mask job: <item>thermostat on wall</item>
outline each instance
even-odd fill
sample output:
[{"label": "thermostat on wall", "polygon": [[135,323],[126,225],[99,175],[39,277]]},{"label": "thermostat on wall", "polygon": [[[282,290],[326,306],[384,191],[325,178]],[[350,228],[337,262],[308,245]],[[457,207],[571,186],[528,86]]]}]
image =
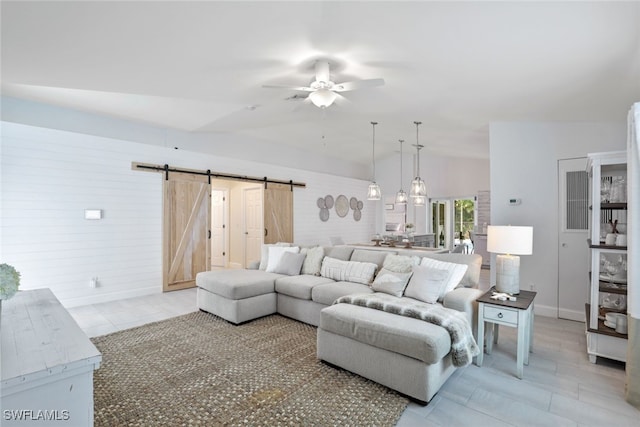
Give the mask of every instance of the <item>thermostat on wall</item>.
[{"label": "thermostat on wall", "polygon": [[85,209],[85,219],[92,220],[97,220],[102,219],[102,210],[91,209],[87,209],[86,211]]},{"label": "thermostat on wall", "polygon": [[512,198],[508,199],[508,205],[513,206],[520,205],[522,201],[521,200],[520,198]]}]

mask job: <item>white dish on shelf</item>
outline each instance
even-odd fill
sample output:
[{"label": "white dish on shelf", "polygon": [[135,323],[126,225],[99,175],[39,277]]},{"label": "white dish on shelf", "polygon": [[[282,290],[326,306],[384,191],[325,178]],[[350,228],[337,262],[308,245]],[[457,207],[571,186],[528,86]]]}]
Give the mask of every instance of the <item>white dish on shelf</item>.
[{"label": "white dish on shelf", "polygon": [[[627,281],[626,272],[623,274],[618,274],[614,276],[613,277],[613,283],[616,284],[627,284]],[[600,277],[600,281],[607,282],[611,282],[611,277],[605,274],[600,274],[599,279]]]},{"label": "white dish on shelf", "polygon": [[610,328],[614,329],[616,328],[616,324],[611,322],[606,321],[605,320],[604,325]]}]

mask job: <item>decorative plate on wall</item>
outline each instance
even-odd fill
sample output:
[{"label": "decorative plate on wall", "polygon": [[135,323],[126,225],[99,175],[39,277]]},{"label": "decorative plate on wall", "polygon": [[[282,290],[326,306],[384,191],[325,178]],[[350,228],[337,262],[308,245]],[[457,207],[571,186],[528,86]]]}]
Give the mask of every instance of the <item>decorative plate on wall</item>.
[{"label": "decorative plate on wall", "polygon": [[333,208],[334,204],[334,201],[333,196],[329,195],[327,195],[324,199],[325,206],[328,210],[329,209]]},{"label": "decorative plate on wall", "polygon": [[321,198],[323,197],[317,199],[317,207],[321,209],[326,208],[326,205],[325,198]]},{"label": "decorative plate on wall", "polygon": [[320,211],[319,216],[321,220],[321,221],[325,222],[328,221],[330,214],[330,213],[329,209],[325,208],[321,208]]},{"label": "decorative plate on wall", "polygon": [[361,215],[361,210],[357,209],[355,209],[353,213],[354,220],[356,221],[360,221],[362,214]]},{"label": "decorative plate on wall", "polygon": [[345,217],[349,211],[350,206],[349,205],[349,201],[346,196],[342,195],[339,195],[336,200],[335,203],[335,208],[336,212],[339,217]]},{"label": "decorative plate on wall", "polygon": [[363,206],[363,201],[359,200],[358,202],[357,200],[357,208],[358,210],[362,210],[364,205]]},{"label": "decorative plate on wall", "polygon": [[350,200],[349,205],[350,203],[350,207],[352,210],[356,210],[357,209],[358,201],[356,197],[351,197]]}]

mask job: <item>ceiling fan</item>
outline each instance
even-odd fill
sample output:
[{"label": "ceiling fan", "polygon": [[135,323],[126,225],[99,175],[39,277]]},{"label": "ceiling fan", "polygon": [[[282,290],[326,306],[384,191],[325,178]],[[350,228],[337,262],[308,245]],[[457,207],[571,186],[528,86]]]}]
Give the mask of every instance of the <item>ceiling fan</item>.
[{"label": "ceiling fan", "polygon": [[308,92],[309,94],[307,98],[316,106],[323,109],[329,107],[338,97],[342,98],[341,92],[345,92],[362,88],[380,86],[384,85],[384,79],[380,78],[376,79],[369,79],[340,83],[336,83],[331,81],[329,61],[323,60],[318,60],[315,64],[315,80],[307,87],[301,86],[262,85],[266,88],[277,88]]}]

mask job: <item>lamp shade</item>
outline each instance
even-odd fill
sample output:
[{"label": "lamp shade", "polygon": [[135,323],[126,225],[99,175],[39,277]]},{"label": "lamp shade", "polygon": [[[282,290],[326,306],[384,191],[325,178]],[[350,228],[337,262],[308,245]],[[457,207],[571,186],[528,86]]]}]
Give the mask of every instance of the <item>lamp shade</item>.
[{"label": "lamp shade", "polygon": [[326,89],[322,88],[310,93],[309,97],[313,104],[320,108],[325,108],[330,106],[335,100],[337,96],[333,91]]},{"label": "lamp shade", "polygon": [[533,227],[529,226],[493,226],[489,225],[487,229],[487,251],[494,253],[516,255],[531,255],[533,242]]}]

